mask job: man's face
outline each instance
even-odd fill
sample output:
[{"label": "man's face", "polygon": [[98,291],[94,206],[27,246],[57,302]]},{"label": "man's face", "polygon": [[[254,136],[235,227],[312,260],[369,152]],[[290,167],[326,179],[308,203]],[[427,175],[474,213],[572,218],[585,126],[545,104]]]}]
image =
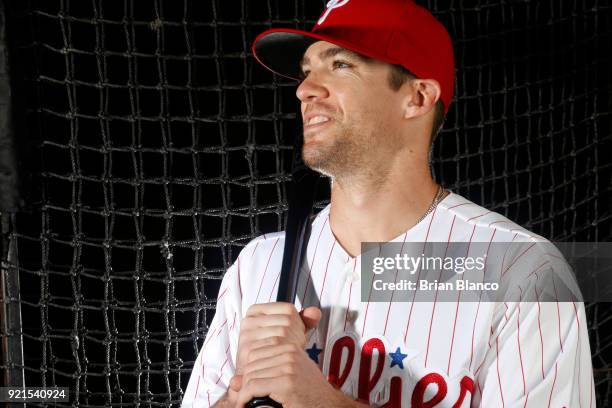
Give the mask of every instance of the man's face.
[{"label": "man's face", "polygon": [[351,175],[357,170],[375,173],[386,160],[390,158],[399,147],[400,141],[398,136],[401,114],[398,93],[392,90],[388,82],[391,65],[372,59],[365,59],[357,54],[326,42],[320,41],[307,48],[302,61],[304,80],[299,86],[296,93],[301,102],[301,110],[304,126],[304,145],[302,155],[305,163],[314,169],[332,177],[341,177]]}]

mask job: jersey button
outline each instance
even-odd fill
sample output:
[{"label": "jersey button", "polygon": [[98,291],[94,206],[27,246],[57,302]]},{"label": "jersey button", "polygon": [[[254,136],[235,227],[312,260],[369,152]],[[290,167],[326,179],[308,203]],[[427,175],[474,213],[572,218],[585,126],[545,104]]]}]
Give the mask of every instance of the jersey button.
[{"label": "jersey button", "polygon": [[357,320],[358,315],[358,311],[354,310],[349,310],[347,316],[347,320],[353,323]]}]

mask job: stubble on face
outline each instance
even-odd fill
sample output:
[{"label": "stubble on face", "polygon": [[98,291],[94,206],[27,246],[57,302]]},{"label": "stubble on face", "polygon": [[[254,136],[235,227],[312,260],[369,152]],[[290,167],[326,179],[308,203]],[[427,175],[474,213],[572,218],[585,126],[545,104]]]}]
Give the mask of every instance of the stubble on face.
[{"label": "stubble on face", "polygon": [[302,160],[312,169],[337,181],[352,184],[358,180],[372,184],[380,183],[387,176],[384,167],[384,162],[381,158],[380,152],[385,149],[380,145],[390,141],[384,141],[386,127],[384,123],[374,123],[362,124],[359,118],[353,118],[353,124],[349,125],[337,122],[336,119],[324,133],[313,138],[305,137],[304,145],[302,149]]}]

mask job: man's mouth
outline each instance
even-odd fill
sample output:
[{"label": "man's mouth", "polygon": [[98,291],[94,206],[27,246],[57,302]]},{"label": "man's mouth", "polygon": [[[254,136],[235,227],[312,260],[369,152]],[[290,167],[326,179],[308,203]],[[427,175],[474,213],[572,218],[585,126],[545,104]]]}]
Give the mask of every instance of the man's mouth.
[{"label": "man's mouth", "polygon": [[330,120],[329,117],[328,117],[321,115],[316,115],[318,116],[314,116],[309,119],[307,125],[313,125],[326,122]]},{"label": "man's mouth", "polygon": [[304,130],[309,130],[318,129],[326,125],[332,121],[329,117],[321,115],[317,115],[309,118],[304,124]]}]

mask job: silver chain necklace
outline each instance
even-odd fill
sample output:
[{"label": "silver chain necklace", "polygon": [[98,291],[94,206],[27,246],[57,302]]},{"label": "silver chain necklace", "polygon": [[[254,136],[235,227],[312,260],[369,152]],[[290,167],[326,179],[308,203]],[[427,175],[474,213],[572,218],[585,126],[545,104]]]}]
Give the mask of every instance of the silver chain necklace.
[{"label": "silver chain necklace", "polygon": [[414,224],[415,225],[419,224],[422,220],[426,218],[435,208],[439,203],[445,195],[446,192],[445,189],[440,186],[431,204],[427,210]]}]

